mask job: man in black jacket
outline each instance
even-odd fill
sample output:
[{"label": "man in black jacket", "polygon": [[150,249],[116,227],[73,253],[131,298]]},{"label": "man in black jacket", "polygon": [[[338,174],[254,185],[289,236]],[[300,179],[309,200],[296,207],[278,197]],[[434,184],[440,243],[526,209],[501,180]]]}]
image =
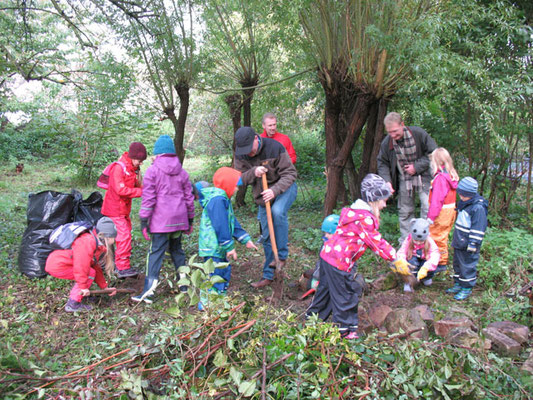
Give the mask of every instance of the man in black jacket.
[{"label": "man in black jacket", "polygon": [[429,156],[437,147],[435,142],[424,129],[414,126],[405,126],[400,114],[391,111],[384,119],[385,128],[388,134],[382,142],[378,156],[378,174],[388,182],[392,191],[398,191],[398,205],[401,237],[400,242],[404,240],[409,232],[409,221],[415,216],[415,196],[417,192],[420,200],[420,217],[426,219],[429,205],[429,191],[432,177]]}]

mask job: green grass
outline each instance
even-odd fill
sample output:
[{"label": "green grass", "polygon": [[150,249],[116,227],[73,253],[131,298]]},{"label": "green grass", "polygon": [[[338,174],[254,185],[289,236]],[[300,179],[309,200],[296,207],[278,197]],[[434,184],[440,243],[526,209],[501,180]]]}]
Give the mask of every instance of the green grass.
[{"label": "green grass", "polygon": [[[17,271],[17,254],[25,224],[25,216],[28,193],[46,190],[68,192],[75,187],[87,197],[95,188],[78,186],[71,178],[74,172],[49,162],[28,163],[23,173],[16,176],[9,165],[0,168],[0,293],[0,391],[5,398],[18,399],[44,381],[21,380],[9,385],[1,372],[35,377],[61,376],[138,345],[157,348],[159,353],[150,357],[148,367],[158,367],[174,361],[167,380],[155,386],[169,391],[174,383],[177,393],[191,383],[180,368],[185,349],[192,343],[177,340],[178,335],[203,324],[210,315],[198,314],[194,308],[177,308],[177,317],[170,316],[165,310],[176,307],[174,272],[172,266],[166,261],[162,271],[162,285],[158,288],[156,302],[149,306],[130,302],[127,296],[99,297],[92,312],[79,315],[66,314],[63,310],[72,282],[48,277],[34,281],[23,276]],[[441,346],[436,338],[426,344],[418,343],[385,345],[372,335],[355,346],[342,346],[331,337],[330,325],[317,323],[315,327],[303,326],[300,317],[307,304],[296,300],[286,299],[277,310],[265,307],[263,292],[251,290],[248,283],[260,277],[262,253],[254,254],[238,246],[239,259],[234,266],[230,297],[223,301],[223,320],[228,317],[227,310],[242,301],[246,303],[239,321],[258,320],[247,339],[235,339],[236,352],[229,354],[246,375],[261,363],[258,347],[264,340],[264,330],[268,329],[275,338],[267,342],[271,362],[287,352],[297,352],[301,358],[287,360],[294,372],[305,365],[321,365],[327,358],[319,346],[311,351],[308,344],[326,335],[333,359],[342,353],[356,361],[363,354],[379,366],[378,357],[397,357],[397,373],[390,383],[394,390],[393,380],[410,379],[409,358],[414,354],[439,376],[441,369],[456,362],[477,365],[475,385],[486,385],[492,392],[509,395],[498,374],[489,368],[491,362],[522,382],[517,368],[524,360],[524,354],[513,359],[500,358],[490,353],[490,361],[450,347],[436,353],[435,346]],[[503,295],[516,277],[532,279],[531,260],[516,244],[516,240],[531,241],[533,236],[524,231],[505,231],[492,228],[487,238],[486,251],[482,251],[481,268],[500,268],[502,272],[480,273],[480,282],[473,295],[467,302],[455,305],[443,291],[451,282],[446,275],[439,275],[434,286],[415,292],[408,304],[430,303],[438,318],[446,315],[452,307],[460,306],[473,316],[475,324],[482,326],[497,319],[528,323],[529,309],[525,297],[507,297]],[[325,180],[299,181],[299,195],[290,212],[290,248],[289,281],[295,281],[304,270],[314,267],[322,241],[320,229]],[[130,387],[130,398],[140,391],[142,381],[135,383],[140,370],[137,364],[122,376],[113,368],[109,374],[97,368],[90,373],[107,377],[97,380],[100,387],[90,389],[104,398],[111,396],[125,399],[126,387]],[[139,231],[138,214],[140,199],[133,200],[133,265],[143,267],[148,248]],[[65,380],[41,392],[43,398],[78,398],[80,387],[91,384]],[[238,219],[254,240],[259,236],[256,210],[248,190],[247,205],[235,211]],[[387,265],[368,251],[359,262],[359,269],[370,282],[388,270]],[[209,179],[217,165],[202,158],[193,158],[184,162],[192,180]],[[194,384],[215,390],[217,386],[233,385],[226,367],[211,375],[207,368]],[[278,384],[272,383],[280,398],[293,398],[296,378],[284,369],[272,374]],[[393,209],[382,216],[381,232],[393,244],[397,243],[397,220]],[[388,292],[367,294],[363,299],[361,307],[383,298],[406,300],[399,288]],[[197,251],[197,224],[194,233],[184,239],[184,249],[189,257]],[[439,378],[446,382],[464,385],[470,373],[466,369],[460,374]],[[314,372],[301,370],[309,388],[323,384]],[[389,398],[373,386],[376,398]],[[458,389],[450,390],[450,398],[460,398]],[[328,380],[328,367],[319,371]],[[432,398],[426,388],[417,390]],[[132,283],[113,281],[117,285],[128,285]],[[201,334],[197,341],[205,340]],[[28,397],[37,397],[37,392]]]}]

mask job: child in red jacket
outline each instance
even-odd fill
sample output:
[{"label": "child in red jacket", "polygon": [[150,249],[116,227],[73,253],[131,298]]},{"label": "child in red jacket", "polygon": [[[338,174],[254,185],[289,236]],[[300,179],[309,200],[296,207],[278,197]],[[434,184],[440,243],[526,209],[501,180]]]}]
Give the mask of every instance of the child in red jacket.
[{"label": "child in red jacket", "polygon": [[98,222],[95,229],[91,232],[85,232],[75,239],[70,249],[53,251],[47,258],[45,269],[50,275],[60,279],[67,279],[75,281],[65,308],[66,312],[86,311],[90,310],[92,306],[81,303],[82,298],[90,294],[89,290],[94,280],[101,289],[112,289],[109,295],[113,296],[116,292],[115,288],[108,288],[102,269],[103,264],[109,277],[113,270],[113,257],[112,246],[117,235],[117,231],[112,219],[103,216]]},{"label": "child in red jacket", "polygon": [[357,310],[359,299],[362,293],[362,287],[354,278],[357,266],[356,262],[363,254],[368,247],[386,261],[394,261],[397,272],[403,275],[411,274],[405,260],[396,260],[396,251],[379,233],[379,213],[386,205],[386,199],[391,196],[391,191],[386,181],[378,175],[368,174],[361,183],[361,198],[349,207],[342,209],[340,219],[336,230],[332,237],[324,244],[320,254],[320,268],[319,285],[315,296],[305,315],[309,316],[315,312],[322,320],[327,320],[330,314],[334,323],[338,324],[341,336],[350,339],[358,338],[357,332],[358,318]]},{"label": "child in red jacket", "polygon": [[124,153],[121,157],[118,162],[114,164],[109,173],[109,187],[105,194],[102,209],[102,214],[111,218],[117,229],[115,260],[116,271],[118,278],[124,278],[138,275],[138,271],[131,267],[130,263],[131,251],[131,234],[132,226],[130,217],[132,198],[136,198],[141,197],[142,191],[142,183],[140,173],[140,167],[142,163],[147,157],[147,152],[145,147],[142,143],[134,142],[129,146],[129,151]]}]

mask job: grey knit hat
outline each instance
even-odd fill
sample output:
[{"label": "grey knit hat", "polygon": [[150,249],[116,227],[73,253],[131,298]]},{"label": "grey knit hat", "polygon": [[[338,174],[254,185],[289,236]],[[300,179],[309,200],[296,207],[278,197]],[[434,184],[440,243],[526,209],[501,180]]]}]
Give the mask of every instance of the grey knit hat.
[{"label": "grey knit hat", "polygon": [[367,174],[361,183],[361,193],[362,199],[366,202],[372,202],[380,200],[384,200],[388,198],[392,194],[390,189],[385,180],[379,176],[371,173]]},{"label": "grey knit hat", "polygon": [[466,197],[472,197],[477,194],[478,190],[478,183],[474,178],[470,177],[465,177],[459,181],[457,188],[457,193]]},{"label": "grey knit hat", "polygon": [[117,237],[117,230],[115,225],[111,218],[107,217],[103,217],[99,219],[97,223],[96,228],[97,233],[102,233],[104,237],[113,238]]}]

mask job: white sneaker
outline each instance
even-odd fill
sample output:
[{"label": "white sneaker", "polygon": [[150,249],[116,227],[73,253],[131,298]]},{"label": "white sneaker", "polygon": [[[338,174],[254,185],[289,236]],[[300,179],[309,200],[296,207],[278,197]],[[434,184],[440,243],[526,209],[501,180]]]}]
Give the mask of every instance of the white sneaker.
[{"label": "white sneaker", "polygon": [[413,290],[411,286],[407,283],[405,283],[404,286],[403,291],[406,292],[413,292]]},{"label": "white sneaker", "polygon": [[428,279],[423,281],[422,282],[424,286],[428,286],[432,285],[432,279]]}]

